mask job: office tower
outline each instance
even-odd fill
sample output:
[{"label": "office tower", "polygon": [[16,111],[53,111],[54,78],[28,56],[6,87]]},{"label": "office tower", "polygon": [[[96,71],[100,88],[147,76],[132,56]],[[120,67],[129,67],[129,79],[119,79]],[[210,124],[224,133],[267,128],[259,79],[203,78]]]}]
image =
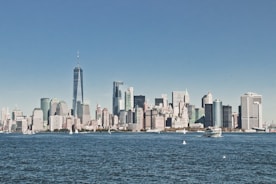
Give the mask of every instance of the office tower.
[{"label": "office tower", "polygon": [[134,114],[135,114],[132,110],[128,110],[127,113],[127,124],[133,123],[134,121]]},{"label": "office tower", "polygon": [[119,117],[119,121],[120,127],[125,127],[127,122],[127,113],[128,115],[127,111],[123,110],[121,110],[120,113]]},{"label": "office tower", "polygon": [[95,118],[97,122],[98,127],[99,126],[102,126],[102,110],[99,104],[97,104],[95,114]]},{"label": "office tower", "polygon": [[141,95],[137,96],[134,96],[134,107],[138,106],[140,108],[144,109],[145,100],[145,96]]},{"label": "office tower", "polygon": [[189,124],[191,124],[195,123],[196,119],[195,106],[196,105],[188,105],[188,110]]},{"label": "office tower", "polygon": [[212,95],[209,91],[208,94],[203,96],[202,99],[202,108],[206,107],[205,106],[205,104],[212,104],[213,102],[213,100]]},{"label": "office tower", "polygon": [[246,130],[254,128],[262,128],[262,96],[255,93],[249,92],[241,96],[241,128]]},{"label": "office tower", "polygon": [[239,112],[238,119],[238,127],[237,128],[241,129],[242,126],[241,121],[241,113],[242,115],[241,110],[241,105],[239,105],[238,108],[238,114]]},{"label": "office tower", "polygon": [[233,128],[238,128],[238,124],[239,114],[237,112],[233,112],[235,113],[232,113],[232,122]]},{"label": "office tower", "polygon": [[216,127],[222,127],[223,120],[222,101],[221,101],[217,99],[213,101],[213,126]]},{"label": "office tower", "polygon": [[204,125],[205,127],[212,126],[213,126],[213,104],[205,104],[204,110],[205,112],[205,116]]},{"label": "office tower", "polygon": [[232,121],[232,107],[228,105],[227,106],[223,106],[223,127],[226,128],[233,128]]},{"label": "office tower", "polygon": [[190,99],[187,89],[186,90],[184,93],[184,97],[183,100],[186,106],[189,104],[190,104]]},{"label": "office tower", "polygon": [[84,104],[86,103],[82,104],[81,105],[81,109],[80,107],[81,111],[79,116],[81,123],[81,124],[85,125],[89,125],[91,119],[90,114],[90,109],[89,104]]},{"label": "office tower", "polygon": [[109,129],[110,123],[109,113],[107,108],[104,108],[102,111],[102,124],[103,128],[107,129],[108,127]]},{"label": "office tower", "polygon": [[122,110],[123,109],[122,104],[122,94],[120,89],[120,85],[123,85],[123,82],[119,81],[114,81],[113,84],[113,106],[112,104],[113,110],[113,115],[117,115],[118,117],[120,110]]},{"label": "office tower", "polygon": [[50,116],[49,119],[49,127],[50,131],[58,130],[62,129],[63,119],[63,117],[58,115],[52,115],[54,116]]},{"label": "office tower", "polygon": [[43,120],[44,122],[43,118],[44,118],[43,110],[39,108],[35,108],[33,111],[32,127],[31,130],[36,131],[40,131],[44,130],[44,125]]},{"label": "office tower", "polygon": [[64,101],[60,101],[57,106],[57,109],[56,114],[62,116],[68,116],[70,113],[70,111],[68,107],[66,102]]},{"label": "office tower", "polygon": [[40,107],[43,112],[43,120],[45,124],[48,124],[48,120],[50,107],[50,99],[48,98],[41,98],[41,100]]},{"label": "office tower", "polygon": [[163,99],[164,98],[155,98],[155,106],[160,106],[160,104],[162,108],[164,103]]},{"label": "office tower", "polygon": [[205,111],[204,113],[204,108],[195,108],[195,122],[198,123],[204,123],[204,117]]},{"label": "office tower", "polygon": [[125,111],[132,110],[133,110],[134,104],[134,91],[133,87],[129,87],[125,92]]},{"label": "office tower", "polygon": [[83,71],[81,67],[79,65],[79,53],[77,54],[78,66],[74,68],[73,79],[73,105],[72,103],[73,116],[77,117],[78,108],[82,107],[77,103],[82,104],[83,102]]},{"label": "office tower", "polygon": [[139,130],[144,129],[144,113],[143,108],[142,108],[137,105],[135,108],[135,119],[134,123],[138,124],[136,126],[136,127],[138,131],[141,131]]},{"label": "office tower", "polygon": [[49,116],[52,116],[57,115],[57,108],[59,101],[57,98],[52,98],[54,99],[51,99],[50,103],[50,107]]},{"label": "office tower", "polygon": [[167,94],[162,94],[161,96],[163,99],[163,107],[166,108],[168,107],[168,99]]},{"label": "office tower", "polygon": [[184,97],[186,93],[185,91],[173,91],[172,94],[172,99],[173,107],[175,107],[179,105],[180,101],[184,101]]},{"label": "office tower", "polygon": [[15,108],[12,112],[12,120],[15,121],[19,118],[22,118],[23,116],[23,112],[17,108]]}]

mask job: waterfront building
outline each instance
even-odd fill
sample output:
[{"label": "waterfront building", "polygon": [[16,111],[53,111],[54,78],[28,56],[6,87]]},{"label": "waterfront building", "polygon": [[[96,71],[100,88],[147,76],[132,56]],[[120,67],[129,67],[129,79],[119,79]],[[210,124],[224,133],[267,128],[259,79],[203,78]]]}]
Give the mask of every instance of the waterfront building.
[{"label": "waterfront building", "polygon": [[152,128],[153,129],[164,130],[165,128],[165,121],[164,116],[160,116],[158,115],[156,116],[155,116],[151,119],[153,119]]},{"label": "waterfront building", "polygon": [[228,106],[223,106],[223,127],[226,128],[230,128],[230,129],[234,128],[232,121],[232,106],[226,105]]},{"label": "waterfront building", "polygon": [[189,125],[194,124],[196,120],[195,105],[188,105],[188,113],[189,121]]},{"label": "waterfront building", "polygon": [[[27,120],[28,119],[20,119],[16,120],[13,124],[9,119],[7,123],[9,124],[9,128],[5,130],[8,130],[8,132],[12,132],[25,133],[29,130],[29,124]],[[17,128],[14,128],[15,127]]]},{"label": "waterfront building", "polygon": [[213,102],[213,100],[212,95],[209,91],[208,94],[203,96],[202,99],[202,108],[205,108],[205,104],[212,104]]},{"label": "waterfront building", "polygon": [[58,130],[62,129],[63,119],[63,117],[58,115],[53,115],[49,117],[49,128],[52,133],[54,130]]},{"label": "waterfront building", "polygon": [[239,114],[235,112],[233,112],[232,115],[232,120],[233,128],[238,128],[238,124]]},{"label": "waterfront building", "polygon": [[68,116],[70,115],[70,111],[66,102],[64,101],[59,101],[59,104],[58,102],[57,107],[56,114],[62,116]]},{"label": "waterfront building", "polygon": [[32,127],[31,130],[34,131],[43,131],[44,129],[43,113],[43,110],[39,108],[35,108],[33,111],[32,123]]},{"label": "waterfront building", "polygon": [[[186,95],[186,91],[173,91],[172,94],[172,101],[173,107],[175,107],[179,105],[180,101],[184,101],[184,96]],[[187,98],[186,100],[188,100]]]},{"label": "waterfront building", "polygon": [[125,92],[125,111],[132,110],[133,110],[134,104],[134,91],[133,87],[129,87]]},{"label": "waterfront building", "polygon": [[218,99],[217,99],[213,101],[213,126],[215,127],[219,127],[221,128],[223,124],[223,116],[222,101],[221,101]]},{"label": "waterfront building", "polygon": [[113,110],[113,115],[117,115],[118,117],[120,110],[123,110],[122,103],[123,102],[122,97],[122,93],[120,87],[122,84],[123,86],[123,82],[119,81],[114,81],[113,84],[113,102],[112,106]]},{"label": "waterfront building", "polygon": [[204,117],[205,113],[204,108],[195,108],[195,122],[198,123],[203,123],[204,125]]},{"label": "waterfront building", "polygon": [[131,110],[128,110],[127,113],[127,124],[133,123],[134,121],[134,114],[136,113]]},{"label": "waterfront building", "polygon": [[91,118],[90,113],[90,109],[89,104],[82,104],[81,107],[81,112],[79,117],[80,119],[80,121],[83,127],[84,126],[89,125]]},{"label": "waterfront building", "polygon": [[50,109],[49,116],[52,116],[57,115],[57,108],[59,101],[57,98],[53,98],[52,100],[51,98],[50,105]]},{"label": "waterfront building", "polygon": [[189,104],[190,104],[190,99],[189,94],[187,90],[187,88],[185,92],[184,91],[184,96],[183,100],[186,106]]},{"label": "waterfront building", "polygon": [[42,109],[43,113],[43,120],[45,125],[48,125],[48,120],[49,122],[48,116],[49,118],[50,103],[50,99],[48,98],[41,98],[40,101],[40,108]]},{"label": "waterfront building", "polygon": [[[110,114],[111,120],[112,121],[112,125],[116,128],[120,127],[119,126],[119,117],[116,115],[114,115]],[[124,127],[123,127],[124,129],[126,128]]]},{"label": "waterfront building", "polygon": [[128,115],[127,111],[123,110],[120,111],[119,120],[119,126],[121,127],[125,127],[127,122],[127,113]]},{"label": "waterfront building", "polygon": [[110,122],[109,113],[107,108],[104,108],[102,111],[102,127],[105,129],[109,128],[109,126],[111,126]]},{"label": "waterfront building", "polygon": [[164,98],[155,98],[155,106],[163,107],[164,102],[163,99]]},{"label": "waterfront building", "polygon": [[168,99],[167,94],[162,94],[161,96],[163,99],[163,107],[166,108],[168,107]]},{"label": "waterfront building", "polygon": [[95,118],[97,122],[97,126],[100,127],[102,126],[102,110],[99,104],[98,103],[96,107]]},{"label": "waterfront building", "polygon": [[73,102],[72,104],[73,116],[77,117],[78,108],[81,108],[81,106],[77,104],[82,104],[84,102],[83,98],[83,71],[79,64],[79,54],[78,52],[77,57],[78,66],[75,67],[73,71]]},{"label": "waterfront building", "polygon": [[261,128],[263,127],[262,118],[262,96],[258,94],[250,92],[248,92],[241,96],[241,115],[240,113],[241,119],[241,128],[245,130],[248,130],[254,128]]},{"label": "waterfront building", "polygon": [[134,123],[136,124],[136,129],[137,127],[136,131],[141,131],[139,130],[144,129],[144,113],[143,108],[142,108],[137,105],[135,108],[135,119]]},{"label": "waterfront building", "polygon": [[23,117],[23,112],[17,108],[15,108],[12,112],[12,121],[16,121],[18,118],[19,116],[19,118]]},{"label": "waterfront building", "polygon": [[205,104],[204,107],[205,114],[204,125],[205,127],[212,126],[213,126],[213,104]]},{"label": "waterfront building", "polygon": [[137,105],[139,108],[145,109],[145,105],[146,99],[145,101],[145,96],[141,95],[137,96],[134,96],[134,105],[135,109]]}]

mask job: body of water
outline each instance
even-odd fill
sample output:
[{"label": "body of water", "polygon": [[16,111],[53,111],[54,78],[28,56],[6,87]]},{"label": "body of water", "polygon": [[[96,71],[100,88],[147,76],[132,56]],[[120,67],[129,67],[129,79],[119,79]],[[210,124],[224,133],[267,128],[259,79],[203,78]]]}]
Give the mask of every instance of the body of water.
[{"label": "body of water", "polygon": [[[276,134],[256,133],[224,133],[222,138],[207,138],[198,133],[189,133],[185,134],[177,133],[112,133],[111,135],[106,133],[98,133],[76,134],[71,135],[64,133],[41,133],[33,135],[11,134],[0,134],[0,183],[276,183]],[[182,145],[183,139],[188,144]]]}]

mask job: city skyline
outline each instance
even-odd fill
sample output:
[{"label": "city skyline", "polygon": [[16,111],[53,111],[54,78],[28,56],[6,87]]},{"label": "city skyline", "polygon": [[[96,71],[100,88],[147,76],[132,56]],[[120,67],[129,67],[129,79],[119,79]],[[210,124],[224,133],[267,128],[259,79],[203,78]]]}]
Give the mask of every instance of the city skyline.
[{"label": "city skyline", "polygon": [[201,98],[210,91],[215,99],[220,99],[223,104],[233,106],[232,112],[237,112],[240,104],[240,97],[246,92],[255,92],[263,96],[263,121],[269,121],[276,120],[274,113],[276,106],[276,86],[274,80],[275,57],[276,27],[274,23],[276,16],[274,1],[261,2],[257,1],[224,1],[193,2],[183,1],[141,1],[137,2],[119,1],[115,2],[109,1],[81,1],[38,2],[30,0],[26,3],[14,0],[1,3],[0,13],[2,28],[0,32],[0,63],[3,69],[0,74],[1,82],[1,89],[0,106],[14,109],[16,105],[27,115],[31,115],[34,108],[40,107],[40,98],[56,98],[66,101],[71,108],[72,98],[72,70],[76,65],[76,51],[80,50],[80,65],[84,71],[84,101],[89,101],[92,116],[98,103],[112,112],[112,81],[123,81],[126,87],[134,87],[134,95],[145,95],[147,100],[154,105],[154,99],[166,93],[170,103],[172,91],[181,91],[188,90],[190,97],[190,103],[197,107],[201,107]]}]

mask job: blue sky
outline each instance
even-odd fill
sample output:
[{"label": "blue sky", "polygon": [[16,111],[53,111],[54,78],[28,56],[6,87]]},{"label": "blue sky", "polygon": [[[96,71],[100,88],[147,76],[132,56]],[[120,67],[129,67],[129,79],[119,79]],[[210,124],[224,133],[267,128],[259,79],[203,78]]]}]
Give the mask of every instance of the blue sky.
[{"label": "blue sky", "polygon": [[72,103],[73,69],[76,64],[76,52],[80,50],[80,64],[84,71],[84,98],[90,102],[92,117],[97,103],[111,111],[112,97],[112,82],[116,80],[124,81],[126,86],[133,86],[135,95],[145,95],[149,102],[154,102],[154,98],[166,93],[171,101],[171,92],[175,90],[183,90],[188,89],[192,103],[199,107],[201,102],[201,97],[209,91],[213,94],[213,98],[220,98],[225,105],[232,105],[235,112],[240,102],[240,96],[246,92],[251,91],[263,95],[264,121],[276,120],[275,112],[276,108],[276,86],[275,82],[276,56],[276,1],[272,0],[261,1],[249,0],[210,0],[204,1],[166,0],[81,0],[49,0],[45,1],[27,0],[0,0],[0,62],[1,66],[0,79],[1,88],[0,107],[8,107],[12,110],[17,105],[26,115],[30,115],[33,109],[40,106],[40,97],[58,98],[66,101],[71,108]]}]

